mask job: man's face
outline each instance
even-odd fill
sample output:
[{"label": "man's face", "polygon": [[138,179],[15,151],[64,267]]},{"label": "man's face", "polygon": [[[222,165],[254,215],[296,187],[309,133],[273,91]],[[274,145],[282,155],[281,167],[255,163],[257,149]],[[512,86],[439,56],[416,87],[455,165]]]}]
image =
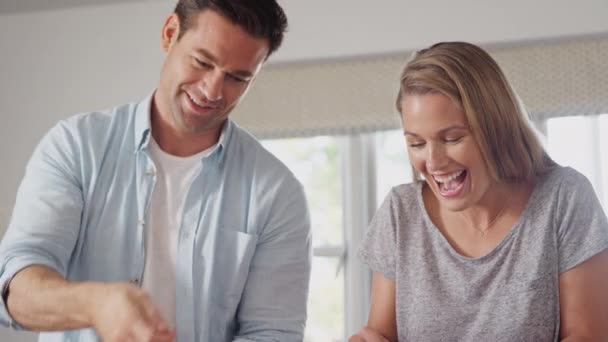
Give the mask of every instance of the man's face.
[{"label": "man's face", "polygon": [[269,45],[267,39],[254,37],[216,12],[207,9],[192,18],[192,25],[178,41],[179,27],[178,18],[173,14],[167,20],[163,28],[162,46],[167,54],[161,72],[160,83],[155,99],[159,115],[179,134],[198,134],[219,130],[228,115],[245,93],[263,64],[268,53]]}]

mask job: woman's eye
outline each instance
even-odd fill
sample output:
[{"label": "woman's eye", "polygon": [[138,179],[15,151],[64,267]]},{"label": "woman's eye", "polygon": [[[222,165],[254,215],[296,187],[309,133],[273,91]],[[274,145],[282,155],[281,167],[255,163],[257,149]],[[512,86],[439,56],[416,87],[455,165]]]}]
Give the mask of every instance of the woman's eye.
[{"label": "woman's eye", "polygon": [[449,137],[451,138],[445,138],[444,141],[448,143],[455,143],[460,141],[461,139],[462,141],[462,137],[457,137],[453,138]]}]

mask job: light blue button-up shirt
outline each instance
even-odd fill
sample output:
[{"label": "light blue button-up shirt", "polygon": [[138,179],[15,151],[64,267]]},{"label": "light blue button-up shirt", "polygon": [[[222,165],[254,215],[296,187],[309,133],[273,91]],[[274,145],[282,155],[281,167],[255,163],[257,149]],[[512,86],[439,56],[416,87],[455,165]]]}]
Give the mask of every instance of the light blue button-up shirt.
[{"label": "light blue button-up shirt", "polygon": [[[302,187],[289,170],[246,132],[229,119],[214,150],[202,160],[203,168],[195,178],[186,198],[178,240],[176,275],[176,328],[178,341],[302,341],[306,315],[306,305],[311,263],[311,241],[308,211]],[[155,166],[147,151],[150,134],[150,96],[140,103],[121,106],[110,111],[84,114],[61,121],[43,139],[33,154],[20,187],[9,227],[0,245],[0,289],[4,290],[14,275],[26,266],[37,264],[50,266],[71,281],[138,282],[144,277],[146,216],[155,181]],[[41,334],[40,341],[86,341],[98,339],[92,329]],[[0,323],[20,329],[8,314],[5,301],[1,300]]]}]

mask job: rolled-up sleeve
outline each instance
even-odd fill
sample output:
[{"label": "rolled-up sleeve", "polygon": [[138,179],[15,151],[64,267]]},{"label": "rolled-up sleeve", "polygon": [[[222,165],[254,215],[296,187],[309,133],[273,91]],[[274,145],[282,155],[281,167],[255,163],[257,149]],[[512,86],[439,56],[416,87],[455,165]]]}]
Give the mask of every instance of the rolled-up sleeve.
[{"label": "rolled-up sleeve", "polygon": [[[33,265],[45,265],[65,276],[69,261],[79,233],[83,204],[82,185],[78,176],[77,143],[66,122],[62,122],[49,131],[35,150],[27,166],[25,174],[18,191],[15,205],[7,231],[0,244],[0,288],[4,294],[15,274],[26,267]],[[9,315],[6,302],[3,295],[0,303],[0,324],[18,329],[22,329]]]},{"label": "rolled-up sleeve", "polygon": [[306,319],[306,309],[312,257],[312,246],[309,213],[303,189],[300,183],[293,179],[282,185],[274,199],[270,217],[258,241],[237,315],[239,329],[233,341],[279,341],[283,342],[302,341]]}]

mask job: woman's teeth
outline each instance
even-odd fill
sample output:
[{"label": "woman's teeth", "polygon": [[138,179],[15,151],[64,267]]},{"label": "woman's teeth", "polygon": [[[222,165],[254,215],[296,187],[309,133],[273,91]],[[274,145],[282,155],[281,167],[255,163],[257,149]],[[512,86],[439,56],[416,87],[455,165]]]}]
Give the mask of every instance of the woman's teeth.
[{"label": "woman's teeth", "polygon": [[457,171],[448,175],[442,176],[433,176],[434,180],[438,182],[439,183],[448,183],[454,180],[461,175],[464,171],[465,170],[460,170],[458,171]]}]

